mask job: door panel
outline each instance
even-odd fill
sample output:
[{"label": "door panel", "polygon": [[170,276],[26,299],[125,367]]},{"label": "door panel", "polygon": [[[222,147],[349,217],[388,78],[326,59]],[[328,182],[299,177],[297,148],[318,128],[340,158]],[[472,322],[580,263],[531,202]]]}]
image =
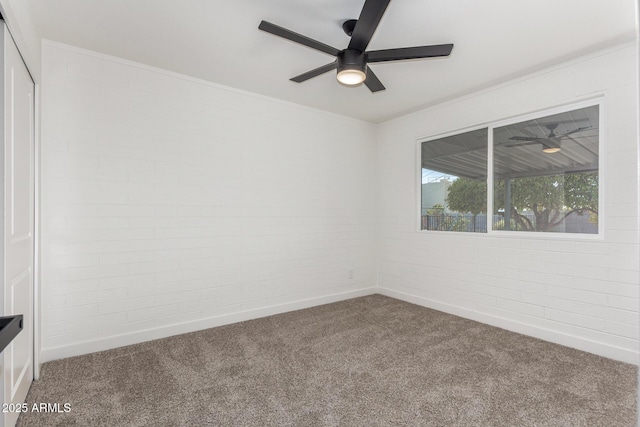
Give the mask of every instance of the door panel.
[{"label": "door panel", "polygon": [[33,220],[32,216],[26,215],[25,209],[31,210],[33,191],[32,148],[31,144],[24,143],[32,139],[29,133],[32,118],[29,112],[33,110],[32,101],[32,93],[20,93],[22,89],[29,86],[30,76],[18,72],[21,70],[11,69],[10,81],[11,99],[12,106],[9,112],[13,121],[11,128],[12,132],[10,143],[11,159],[11,180],[10,184],[11,194],[11,242],[15,243],[32,237],[32,226]]},{"label": "door panel", "polygon": [[[9,396],[13,401],[20,392],[20,388],[23,381],[29,374],[32,364],[32,351],[30,342],[32,338],[30,333],[25,333],[25,329],[18,335],[7,349],[10,353],[11,377],[6,379],[10,381],[11,392]],[[11,310],[12,314],[20,313],[21,309],[30,305],[33,271],[29,268],[17,276],[12,282],[9,290],[11,298]]]},{"label": "door panel", "polygon": [[[4,144],[4,260],[3,315],[23,314],[23,329],[4,351],[2,356],[3,366],[2,372],[3,382],[4,403],[19,404],[23,402],[33,379],[33,316],[34,248],[34,84],[5,25],[2,25],[4,56],[3,106]],[[6,427],[13,426],[18,418],[19,412],[5,412],[3,421]]]}]

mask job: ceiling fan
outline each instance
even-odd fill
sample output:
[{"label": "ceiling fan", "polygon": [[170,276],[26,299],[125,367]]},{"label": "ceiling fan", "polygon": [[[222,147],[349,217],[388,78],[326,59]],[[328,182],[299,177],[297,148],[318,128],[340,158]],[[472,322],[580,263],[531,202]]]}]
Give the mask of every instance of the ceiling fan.
[{"label": "ceiling fan", "polygon": [[371,63],[448,56],[453,48],[453,44],[448,44],[365,51],[388,5],[391,0],[366,0],[359,18],[345,21],[342,26],[345,32],[351,39],[346,49],[340,50],[292,31],[263,20],[258,27],[261,30],[320,51],[336,57],[335,61],[289,79],[299,83],[333,70],[337,70],[337,80],[343,84],[350,86],[354,86],[364,82],[371,92],[376,92],[386,89],[367,64]]},{"label": "ceiling fan", "polygon": [[568,132],[556,135],[555,130],[561,122],[552,123],[542,125],[549,130],[549,134],[545,137],[527,136],[513,136],[509,138],[509,140],[516,141],[522,141],[519,143],[515,143],[505,144],[502,146],[511,147],[534,144],[541,144],[543,147],[542,151],[549,154],[561,151],[561,141],[564,139],[573,139],[571,135],[589,128],[590,126],[577,128]]}]

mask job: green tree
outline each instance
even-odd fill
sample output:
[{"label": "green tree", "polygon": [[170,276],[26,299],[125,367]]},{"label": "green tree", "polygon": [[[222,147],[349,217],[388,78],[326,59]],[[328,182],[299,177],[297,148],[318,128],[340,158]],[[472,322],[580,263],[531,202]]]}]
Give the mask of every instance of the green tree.
[{"label": "green tree", "polygon": [[[512,220],[521,230],[536,231],[549,231],[561,223],[571,214],[582,215],[589,212],[591,221],[597,223],[598,207],[598,172],[582,172],[560,175],[513,178],[511,182],[511,212]],[[463,178],[459,178],[452,183],[448,190],[446,202],[449,209],[462,213],[469,213],[473,215],[474,231],[476,216],[480,213],[486,212],[486,182]],[[505,179],[495,181],[494,194],[494,208],[496,213],[505,209]],[[535,218],[534,222],[522,213],[526,211],[531,211]]]},{"label": "green tree", "polygon": [[[598,172],[585,172],[560,175],[516,178],[511,180],[511,209],[512,217],[521,229],[532,231],[549,231],[554,227],[562,223],[566,217],[574,213],[580,215],[588,212],[596,217],[598,213]],[[494,207],[496,211],[505,208],[505,180],[498,180],[495,185],[494,196]],[[534,214],[535,223],[521,213],[528,209]]]},{"label": "green tree", "polygon": [[439,215],[443,213],[445,208],[442,204],[438,203],[436,203],[431,208],[426,211],[427,215]]},{"label": "green tree", "polygon": [[479,213],[486,212],[487,202],[487,188],[486,181],[480,181],[464,178],[458,178],[449,186],[446,201],[448,207],[452,210],[461,213],[471,213],[473,216],[473,226],[474,232],[476,227],[476,218]]}]

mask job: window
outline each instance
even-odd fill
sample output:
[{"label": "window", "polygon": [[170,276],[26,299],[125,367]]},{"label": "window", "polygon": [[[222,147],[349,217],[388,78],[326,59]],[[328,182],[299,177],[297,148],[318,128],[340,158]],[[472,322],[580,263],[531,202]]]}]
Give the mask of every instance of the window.
[{"label": "window", "polygon": [[488,128],[481,129],[423,142],[421,146],[422,171],[421,190],[421,229],[447,231],[470,232],[487,232],[486,214],[487,210],[487,160]]},{"label": "window", "polygon": [[494,212],[492,229],[499,230],[598,234],[599,146],[599,107],[597,105],[497,127],[493,130],[494,142],[494,167],[493,174]]},{"label": "window", "polygon": [[[587,106],[537,116],[479,129],[421,142],[421,230],[470,232],[527,232],[599,234],[599,145],[600,105],[582,104]],[[489,152],[489,135],[492,140],[493,173],[488,180]],[[488,184],[492,190],[491,208],[487,191]],[[486,214],[492,208],[491,216]]]}]

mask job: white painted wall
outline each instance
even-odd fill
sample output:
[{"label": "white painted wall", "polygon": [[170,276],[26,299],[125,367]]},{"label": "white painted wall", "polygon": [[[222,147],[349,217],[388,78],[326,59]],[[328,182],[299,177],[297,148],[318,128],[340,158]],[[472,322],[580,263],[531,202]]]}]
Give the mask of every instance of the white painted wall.
[{"label": "white painted wall", "polygon": [[49,360],[371,293],[375,285],[375,155],[374,126],[362,122],[227,88],[129,62],[48,42],[43,46],[43,67],[42,218],[44,358]]},{"label": "white painted wall", "polygon": [[[628,362],[637,363],[638,350],[639,264],[638,239],[638,148],[636,95],[637,62],[635,46],[627,46],[611,51],[603,52],[382,124],[380,130],[378,161],[379,267],[379,286],[382,293],[448,312]],[[605,189],[604,236],[603,240],[555,239],[526,236],[514,238],[503,236],[418,231],[418,179],[416,141],[421,138],[587,99],[597,95],[605,95],[605,127],[602,131],[601,151],[605,157],[604,182]]]}]

